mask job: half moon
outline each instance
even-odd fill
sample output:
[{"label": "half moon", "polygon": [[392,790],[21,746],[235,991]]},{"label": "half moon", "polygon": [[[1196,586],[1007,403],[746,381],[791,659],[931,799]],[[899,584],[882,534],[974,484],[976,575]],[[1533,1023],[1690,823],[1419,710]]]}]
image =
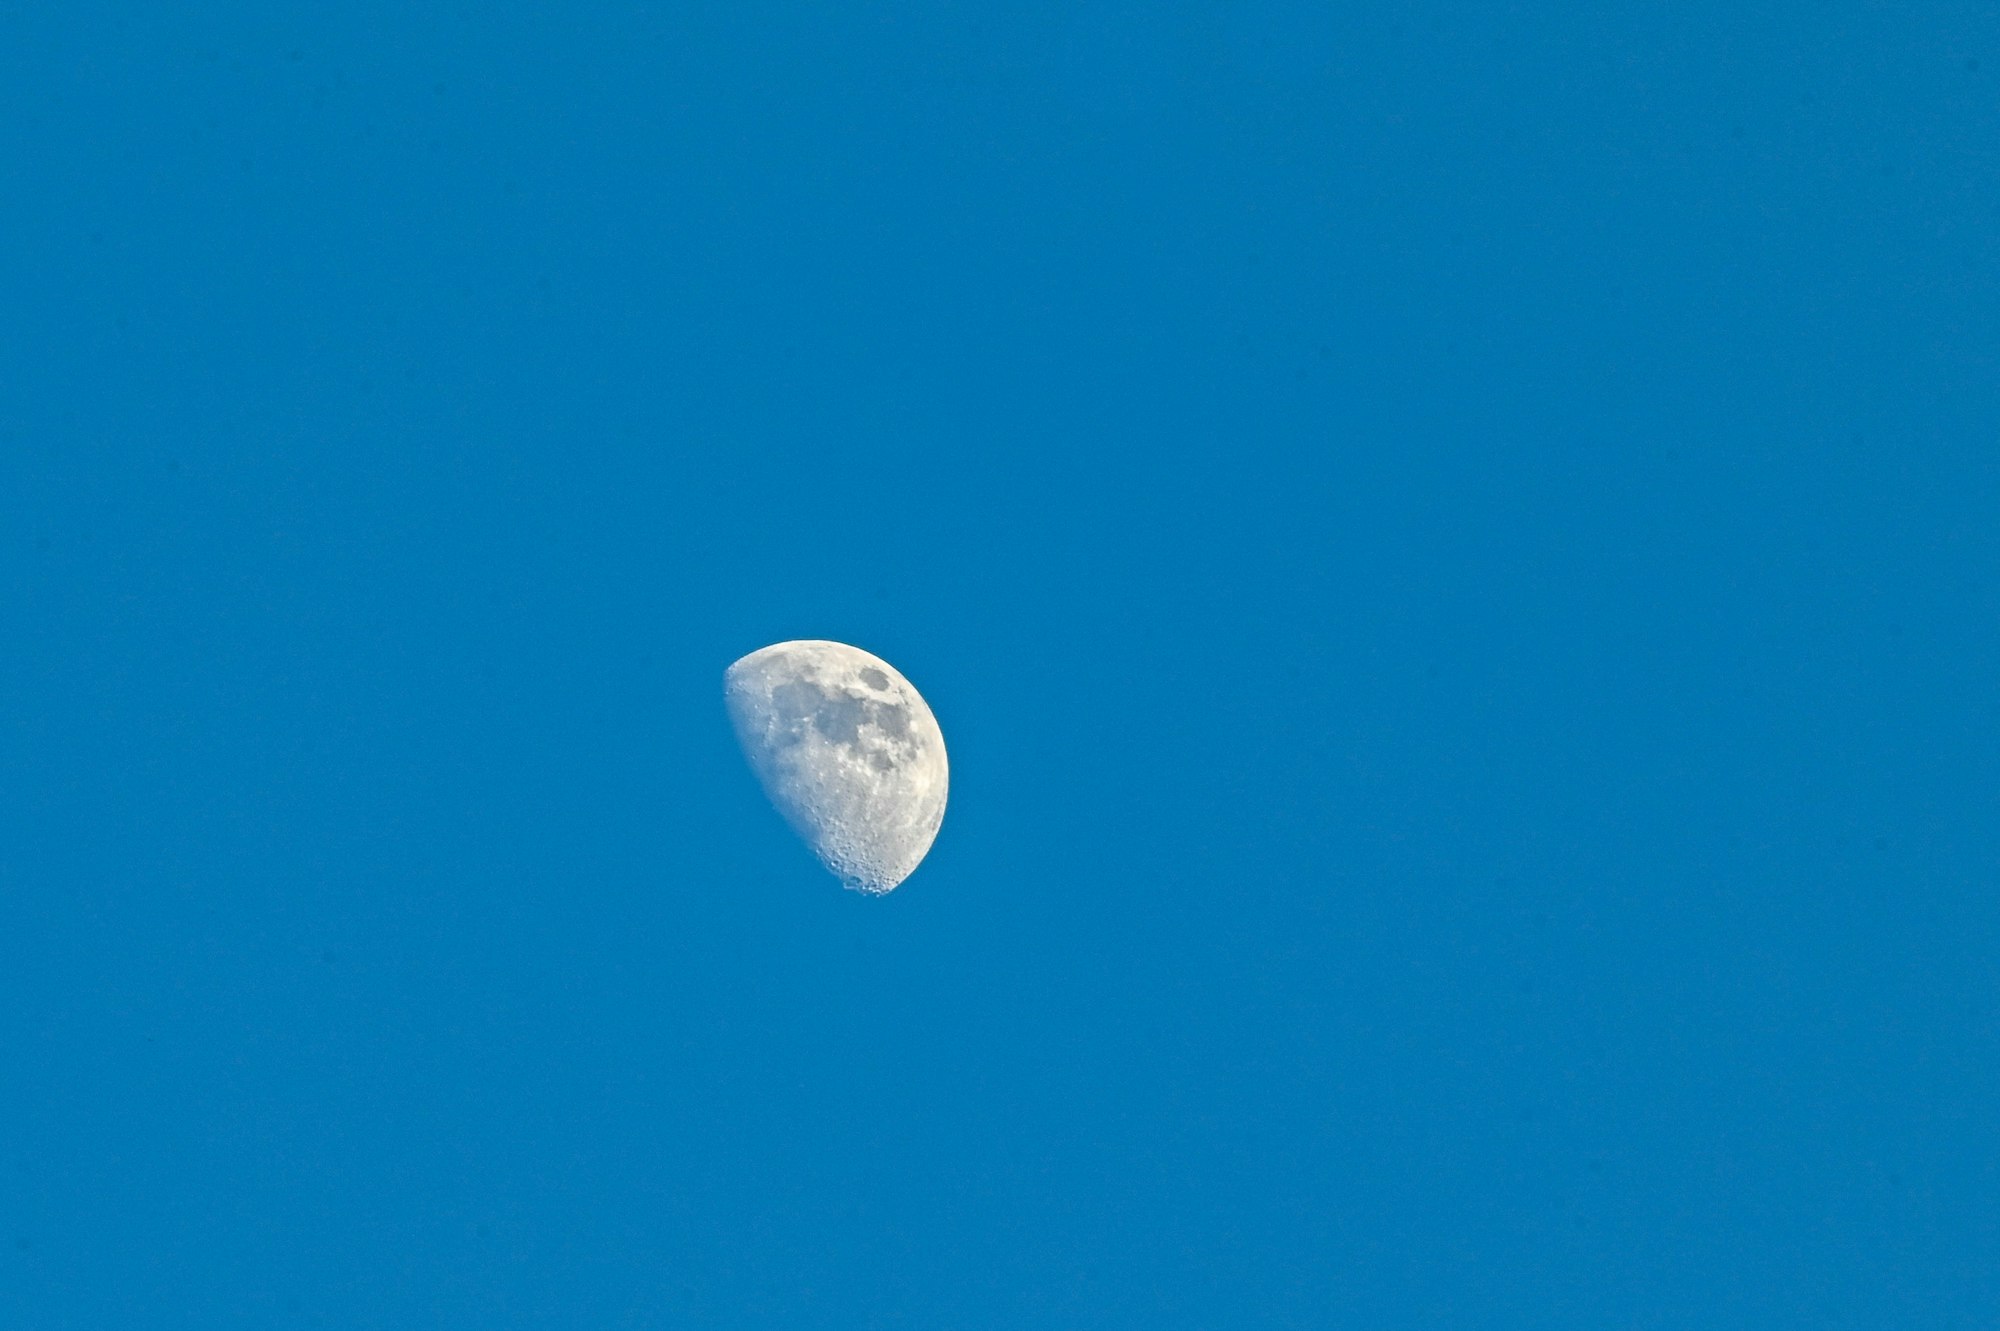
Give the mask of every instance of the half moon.
[{"label": "half moon", "polygon": [[873,654],[839,642],[805,639],[771,645],[738,659],[725,673],[725,702],[740,745],[771,802],[823,863],[847,888],[871,895],[887,894],[913,872],[931,847],[943,818],[948,786],[948,766],[941,732],[929,706],[902,674]]}]

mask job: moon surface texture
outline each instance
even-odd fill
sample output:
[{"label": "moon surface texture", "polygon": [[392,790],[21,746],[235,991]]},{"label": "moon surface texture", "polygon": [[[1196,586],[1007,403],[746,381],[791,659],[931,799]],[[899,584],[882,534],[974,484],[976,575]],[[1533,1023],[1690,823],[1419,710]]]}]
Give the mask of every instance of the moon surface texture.
[{"label": "moon surface texture", "polygon": [[945,811],[949,771],[942,736],[932,711],[908,680],[886,662],[858,648],[831,641],[803,640],[767,646],[736,661],[725,673],[725,700],[739,743],[771,802],[832,873],[850,889],[874,896],[888,893],[912,873],[931,847]]}]

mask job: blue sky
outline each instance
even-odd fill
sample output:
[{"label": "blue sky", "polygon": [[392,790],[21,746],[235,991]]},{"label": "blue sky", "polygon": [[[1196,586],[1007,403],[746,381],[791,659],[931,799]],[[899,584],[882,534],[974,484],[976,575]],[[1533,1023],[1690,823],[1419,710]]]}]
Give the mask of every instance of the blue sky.
[{"label": "blue sky", "polygon": [[[716,1327],[1991,1328],[2000,1312],[1996,571],[2000,571],[2000,20],[1989,5],[1339,7],[54,5],[0,20],[0,599],[0,1322],[19,1327]],[[840,893],[759,798],[722,715],[720,671],[744,651],[800,636],[856,642],[904,670],[935,708],[952,751],[952,802],[931,858],[889,899]]]}]

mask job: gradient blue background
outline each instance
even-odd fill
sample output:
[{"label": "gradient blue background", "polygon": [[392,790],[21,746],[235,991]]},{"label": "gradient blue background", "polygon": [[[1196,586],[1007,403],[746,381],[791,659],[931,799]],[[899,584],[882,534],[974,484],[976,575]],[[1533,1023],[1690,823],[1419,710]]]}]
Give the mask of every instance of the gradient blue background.
[{"label": "gradient blue background", "polygon": [[[1520,7],[628,5],[40,6],[0,28],[0,1327],[17,1328],[1967,1328],[2000,1325],[2000,577],[2000,17],[1988,3]],[[720,671],[743,651],[794,636],[836,636],[884,654],[926,691],[952,743],[954,800],[931,860],[889,900],[843,895],[760,802],[720,711]]]}]

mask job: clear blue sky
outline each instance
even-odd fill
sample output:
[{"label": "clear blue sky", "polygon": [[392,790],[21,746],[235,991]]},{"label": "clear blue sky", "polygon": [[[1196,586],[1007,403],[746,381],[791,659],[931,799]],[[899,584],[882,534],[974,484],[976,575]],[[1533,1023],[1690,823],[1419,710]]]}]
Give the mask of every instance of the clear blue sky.
[{"label": "clear blue sky", "polygon": [[[29,5],[0,30],[0,1327],[37,1331],[173,1328],[1496,1328],[1988,1331],[2000,1309],[2000,17],[1990,3],[1646,4],[1601,6],[1071,5]],[[901,667],[937,709],[953,754],[953,802],[931,859],[885,901],[843,895],[765,807],[728,734],[719,677],[738,654],[795,636],[850,640]]]}]

